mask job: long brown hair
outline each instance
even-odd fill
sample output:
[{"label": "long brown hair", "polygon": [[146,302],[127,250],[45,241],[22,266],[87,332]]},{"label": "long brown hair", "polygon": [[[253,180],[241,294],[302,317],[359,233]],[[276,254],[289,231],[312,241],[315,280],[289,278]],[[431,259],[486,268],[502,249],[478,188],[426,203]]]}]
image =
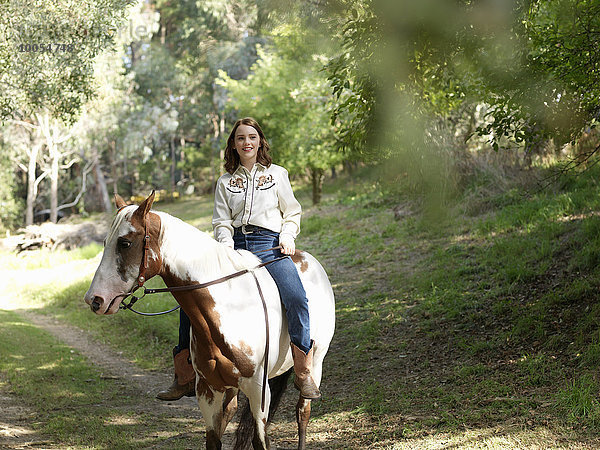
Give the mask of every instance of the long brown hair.
[{"label": "long brown hair", "polygon": [[250,117],[245,117],[247,118],[240,119],[235,123],[227,141],[227,146],[225,150],[224,159],[225,163],[224,165],[225,169],[228,173],[233,174],[240,164],[240,159],[235,147],[235,134],[239,125],[245,125],[253,127],[258,133],[260,139],[259,148],[257,154],[257,162],[267,167],[271,166],[272,159],[269,153],[270,148],[264,134],[257,121]]}]

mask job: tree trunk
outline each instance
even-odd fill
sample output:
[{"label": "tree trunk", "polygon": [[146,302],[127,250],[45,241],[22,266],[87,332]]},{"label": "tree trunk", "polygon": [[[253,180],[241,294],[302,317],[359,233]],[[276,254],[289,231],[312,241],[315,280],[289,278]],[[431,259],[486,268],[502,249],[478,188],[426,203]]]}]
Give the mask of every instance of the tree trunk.
[{"label": "tree trunk", "polygon": [[[225,116],[223,113],[220,118],[219,125],[220,136],[223,136],[225,133]],[[224,163],[224,159],[225,149],[221,145],[219,155],[219,166]],[[220,173],[220,170],[217,170],[218,173]]]},{"label": "tree trunk", "polygon": [[113,194],[118,194],[118,171],[116,157],[116,144],[114,140],[110,144],[110,153],[109,151],[110,158],[110,162],[111,174],[112,180]]},{"label": "tree trunk", "polygon": [[322,194],[322,186],[323,182],[324,170],[316,168],[311,168],[312,190],[312,199],[314,205],[320,203]]},{"label": "tree trunk", "polygon": [[50,151],[51,159],[50,182],[51,180],[50,205],[50,221],[57,224],[58,192],[59,160],[60,156],[54,144],[48,141]]},{"label": "tree trunk", "polygon": [[[59,150],[59,145],[63,143],[70,138],[70,133],[61,133],[57,122],[52,120],[47,110],[42,114],[37,114],[37,118],[41,132],[45,139],[50,158],[50,177],[51,181],[50,204],[50,219],[52,223],[57,223],[58,203],[58,179],[60,167],[60,159],[66,155]],[[75,160],[70,162],[72,163],[62,168],[64,169],[70,166]]]},{"label": "tree trunk", "polygon": [[211,192],[215,193],[214,192],[219,174],[220,158],[219,160],[220,153],[218,145],[218,141],[220,134],[220,120],[219,115],[215,113],[212,118],[213,132],[212,140],[213,156],[213,168],[212,175]]},{"label": "tree trunk", "polygon": [[97,155],[95,155],[95,159],[94,170],[95,176],[101,199],[102,208],[104,212],[110,212],[112,208],[105,178],[103,174],[101,166],[99,161]]},{"label": "tree trunk", "polygon": [[171,191],[172,195],[175,192],[176,188],[176,182],[175,178],[176,172],[176,155],[175,140],[175,136],[173,135],[171,139],[170,148],[171,146],[171,162],[170,173],[171,187]]},{"label": "tree trunk", "polygon": [[180,135],[179,159],[182,162],[181,167],[182,167],[180,175],[180,180],[185,180],[186,178],[186,174],[183,170],[184,165],[182,164],[185,160],[185,146],[186,144],[185,137]]},{"label": "tree trunk", "polygon": [[37,196],[36,183],[36,176],[37,158],[40,147],[34,144],[29,155],[27,180],[28,190],[27,188],[26,210],[26,216],[25,225],[28,226],[33,224],[33,213],[34,203]]}]

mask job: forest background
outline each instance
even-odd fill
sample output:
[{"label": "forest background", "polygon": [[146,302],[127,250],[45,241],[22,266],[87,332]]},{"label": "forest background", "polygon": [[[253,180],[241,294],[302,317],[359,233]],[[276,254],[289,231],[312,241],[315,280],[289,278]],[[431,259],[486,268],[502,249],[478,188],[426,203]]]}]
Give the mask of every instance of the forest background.
[{"label": "forest background", "polygon": [[118,0],[63,2],[17,0],[3,3],[0,24],[0,104],[3,121],[0,130],[0,227],[4,232],[45,218],[55,222],[63,215],[111,210],[111,193],[132,197],[161,189],[164,198],[210,192],[221,172],[224,147],[230,127],[237,118],[250,115],[258,119],[271,143],[275,162],[288,168],[293,178],[311,182],[313,202],[319,203],[323,178],[365,164],[381,167],[381,189],[393,195],[395,185],[408,186],[428,212],[437,213],[480,172],[501,178],[509,168],[528,168],[563,160],[558,171],[586,164],[599,147],[595,129],[599,111],[599,1],[550,0],[480,1],[305,0],[299,1],[275,0],[146,1]]},{"label": "forest background", "polygon": [[[326,360],[322,400],[316,404],[309,434],[315,448],[426,448],[456,446],[483,448],[597,448],[600,419],[600,212],[597,121],[600,110],[600,0],[420,0],[301,0],[91,1],[10,0],[0,2],[0,214],[1,245],[20,240],[22,226],[44,220],[64,222],[53,228],[110,223],[112,192],[137,202],[155,188],[161,195],[156,207],[209,232],[215,181],[222,172],[224,143],[235,119],[249,114],[260,121],[270,141],[274,162],[287,168],[304,213],[298,246],[317,256],[330,276],[336,297],[336,333]],[[57,249],[15,253],[14,247],[0,254],[0,355],[0,406],[6,419],[12,407],[23,404],[35,411],[13,415],[13,432],[26,424],[45,441],[60,446],[149,446],[179,442],[184,449],[203,436],[203,424],[190,416],[198,410],[170,410],[188,419],[173,422],[146,392],[126,377],[104,378],[95,354],[73,368],[74,347],[58,347],[22,321],[44,316],[86,331],[142,368],[171,373],[170,347],[177,337],[177,317],[171,314],[150,322],[124,313],[99,321],[82,301],[102,249],[99,243],[67,251]],[[293,405],[272,432],[278,446],[295,442]],[[172,307],[171,296],[144,301],[144,310],[159,311]]]}]

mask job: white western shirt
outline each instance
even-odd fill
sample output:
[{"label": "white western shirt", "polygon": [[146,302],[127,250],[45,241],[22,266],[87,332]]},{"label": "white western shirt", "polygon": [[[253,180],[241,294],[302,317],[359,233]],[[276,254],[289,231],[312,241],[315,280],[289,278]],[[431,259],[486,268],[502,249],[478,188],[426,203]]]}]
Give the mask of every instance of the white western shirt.
[{"label": "white western shirt", "polygon": [[241,164],[233,174],[226,173],[217,180],[212,224],[216,241],[232,246],[234,229],[243,225],[256,225],[280,233],[280,241],[288,238],[295,239],[299,232],[300,228],[301,206],[294,196],[290,183],[287,170],[280,166],[271,164],[268,168],[257,162],[250,172]]}]

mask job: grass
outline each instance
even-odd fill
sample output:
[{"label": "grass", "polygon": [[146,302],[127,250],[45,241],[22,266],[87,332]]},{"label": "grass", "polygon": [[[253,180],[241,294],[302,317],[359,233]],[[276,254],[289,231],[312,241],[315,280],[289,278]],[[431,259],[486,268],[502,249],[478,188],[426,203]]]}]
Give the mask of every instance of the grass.
[{"label": "grass", "polygon": [[[45,332],[26,322],[16,313],[9,311],[0,311],[0,388],[10,390],[10,394],[18,396],[23,405],[35,411],[35,419],[30,424],[39,435],[58,443],[64,448],[75,446],[81,448],[147,448],[148,443],[157,443],[175,434],[172,424],[159,415],[144,412],[136,414],[132,411],[139,405],[136,395],[126,383],[104,378],[86,359]],[[156,439],[160,433],[164,437]]]},{"label": "grass", "polygon": [[[371,168],[352,177],[340,177],[325,186],[323,204],[305,208],[298,246],[316,255],[330,275],[337,299],[336,335],[325,364],[323,401],[313,404],[314,423],[337,430],[339,446],[402,448],[402,441],[426,448],[436,445],[428,436],[445,436],[448,442],[468,442],[475,433],[482,442],[515,448],[525,441],[534,446],[537,437],[549,447],[583,445],[597,436],[600,416],[598,366],[600,362],[600,310],[598,289],[600,282],[600,198],[596,193],[599,168],[577,177],[569,176],[562,185],[539,192],[527,192],[520,183],[501,191],[475,185],[453,203],[438,221],[419,213],[422,205],[401,195],[401,189],[381,186]],[[122,312],[113,317],[97,318],[81,300],[90,280],[91,271],[69,284],[62,283],[47,296],[47,290],[31,286],[32,303],[43,312],[86,329],[146,368],[166,369],[170,366],[170,347],[177,342],[177,315],[146,319]],[[205,230],[210,228],[211,198],[201,198],[157,206]],[[47,264],[10,256],[1,266],[13,270],[20,267],[32,270]],[[148,310],[166,309],[173,304],[169,296],[146,298],[141,308]],[[89,259],[91,268],[97,263],[92,250],[57,257],[62,261]],[[310,192],[299,189],[299,200],[306,206]],[[396,218],[393,211],[400,206],[405,213]],[[472,195],[477,188],[486,194]]]}]

